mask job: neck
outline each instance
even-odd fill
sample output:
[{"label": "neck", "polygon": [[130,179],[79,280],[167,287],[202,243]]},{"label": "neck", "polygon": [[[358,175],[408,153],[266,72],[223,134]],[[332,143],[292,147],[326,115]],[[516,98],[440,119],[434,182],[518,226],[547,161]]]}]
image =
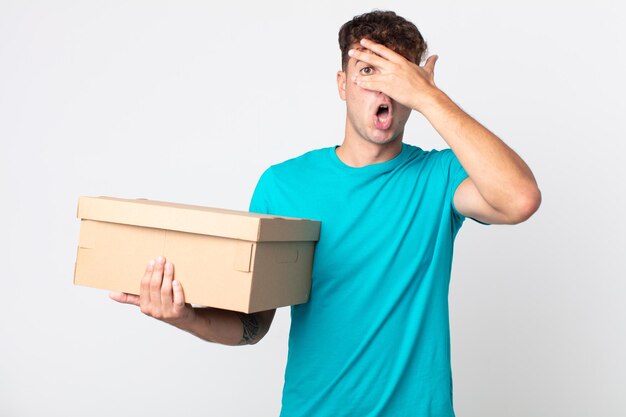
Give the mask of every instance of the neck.
[{"label": "neck", "polygon": [[346,165],[357,168],[388,161],[399,155],[402,149],[402,141],[400,137],[391,142],[383,144],[372,143],[362,139],[351,141],[345,138],[341,146],[336,149],[337,156]]}]

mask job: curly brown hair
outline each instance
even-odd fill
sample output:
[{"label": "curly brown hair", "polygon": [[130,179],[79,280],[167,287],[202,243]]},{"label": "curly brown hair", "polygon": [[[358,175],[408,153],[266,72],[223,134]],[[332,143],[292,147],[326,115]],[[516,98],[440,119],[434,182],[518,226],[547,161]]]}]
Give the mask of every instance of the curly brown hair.
[{"label": "curly brown hair", "polygon": [[407,59],[419,65],[427,48],[427,44],[416,26],[411,22],[391,11],[375,10],[355,17],[341,26],[338,38],[341,52],[342,68],[345,71],[349,59],[348,50],[356,43],[365,38],[384,45],[405,57]]}]

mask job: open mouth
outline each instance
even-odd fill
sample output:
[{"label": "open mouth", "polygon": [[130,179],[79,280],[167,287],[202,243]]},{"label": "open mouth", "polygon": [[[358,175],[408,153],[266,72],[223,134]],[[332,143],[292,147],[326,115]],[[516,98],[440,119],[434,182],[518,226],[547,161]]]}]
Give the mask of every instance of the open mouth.
[{"label": "open mouth", "polygon": [[388,129],[391,125],[392,119],[391,108],[389,104],[382,104],[378,106],[375,116],[374,114],[374,123],[377,129],[381,129],[384,130]]}]

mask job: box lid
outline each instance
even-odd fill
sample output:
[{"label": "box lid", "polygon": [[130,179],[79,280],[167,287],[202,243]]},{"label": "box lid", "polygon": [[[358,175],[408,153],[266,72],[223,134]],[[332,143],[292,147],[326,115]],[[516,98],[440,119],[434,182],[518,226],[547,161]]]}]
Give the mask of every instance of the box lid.
[{"label": "box lid", "polygon": [[320,221],[259,214],[240,211],[140,199],[125,199],[109,197],[79,197],[77,218],[186,232],[251,241],[319,241]]}]

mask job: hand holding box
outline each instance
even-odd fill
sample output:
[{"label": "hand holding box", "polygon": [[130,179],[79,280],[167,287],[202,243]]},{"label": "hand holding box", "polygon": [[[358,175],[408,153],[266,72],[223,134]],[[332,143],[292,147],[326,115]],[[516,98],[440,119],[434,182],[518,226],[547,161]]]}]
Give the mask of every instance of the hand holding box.
[{"label": "hand holding box", "polygon": [[277,307],[306,302],[309,298],[314,247],[319,238],[320,222],[316,221],[145,200],[132,200],[103,197],[80,197],[77,216],[81,219],[81,231],[74,280],[75,284],[113,290],[136,295],[140,293],[140,278],[147,258],[159,254],[176,264],[178,280],[184,289],[186,302],[246,313],[269,310]]}]

